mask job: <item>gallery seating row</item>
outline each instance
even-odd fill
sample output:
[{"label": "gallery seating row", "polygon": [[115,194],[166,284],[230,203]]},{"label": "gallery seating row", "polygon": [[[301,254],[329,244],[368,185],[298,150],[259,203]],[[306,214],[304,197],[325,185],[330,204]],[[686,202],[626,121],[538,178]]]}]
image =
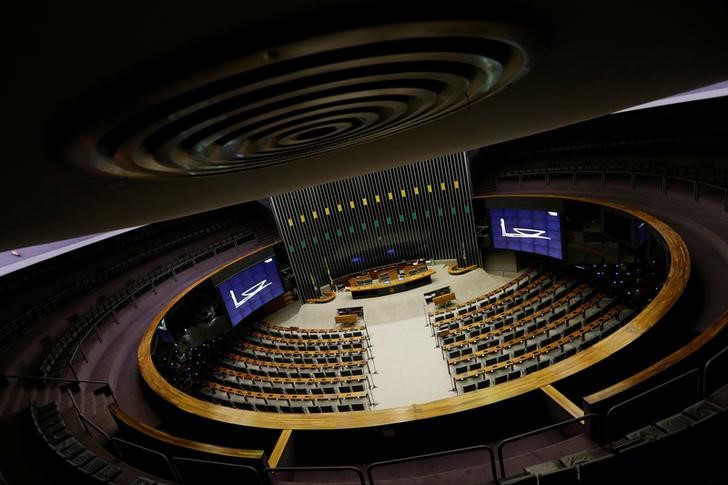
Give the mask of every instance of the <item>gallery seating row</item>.
[{"label": "gallery seating row", "polygon": [[323,357],[328,356],[337,355],[360,354],[366,351],[366,347],[360,343],[357,347],[351,344],[345,344],[334,347],[312,348],[304,348],[292,346],[280,346],[252,341],[246,339],[237,343],[235,347],[239,350],[252,350],[257,353],[265,355],[290,355],[319,356]]},{"label": "gallery seating row", "polygon": [[294,359],[293,362],[274,362],[257,359],[232,353],[227,353],[222,358],[221,362],[228,366],[252,370],[256,369],[273,370],[287,369],[334,370],[366,367],[367,361],[363,359],[359,360],[352,360],[348,362],[318,362],[313,359]]},{"label": "gallery seating row", "polygon": [[[297,328],[273,326],[269,324],[258,324],[232,343],[226,343],[226,349],[208,370],[204,381],[196,387],[196,393],[204,398],[220,404],[249,409],[276,412],[289,412],[291,401],[315,401],[313,412],[328,412],[329,401],[333,402],[331,412],[368,406],[371,402],[369,373],[371,356],[365,326],[354,330],[319,329],[318,331],[301,333]],[[287,400],[287,404],[275,404],[276,409],[268,409],[271,401]],[[308,412],[308,406],[301,406],[296,412]],[[269,335],[269,331],[286,335]],[[313,336],[321,339],[306,338]]]},{"label": "gallery seating row", "polygon": [[516,321],[521,320],[552,306],[556,298],[560,302],[563,296],[567,300],[581,294],[589,288],[584,284],[577,285],[574,280],[561,279],[539,294],[517,304],[508,309],[498,313],[494,311],[486,311],[451,322],[449,326],[436,329],[436,335],[444,339],[450,336],[458,337],[464,333],[490,326],[497,328],[511,324]]},{"label": "gallery seating row", "polygon": [[538,326],[564,315],[567,310],[584,301],[593,294],[593,289],[579,285],[557,299],[545,300],[546,306],[539,304],[528,308],[514,315],[509,314],[501,317],[481,322],[481,324],[474,326],[467,324],[461,332],[455,333],[441,339],[442,350],[447,352],[465,346],[479,345],[484,340],[492,338],[505,338],[509,332],[522,332],[529,327],[534,325]]},{"label": "gallery seating row", "polygon": [[285,394],[254,392],[206,380],[198,390],[198,394],[214,403],[240,409],[255,411],[289,413],[317,413],[363,411],[369,408],[372,404],[367,391],[362,391],[343,393],[297,394]]},{"label": "gallery seating row", "polygon": [[53,452],[71,466],[79,471],[104,483],[115,483],[116,478],[122,474],[122,468],[101,458],[72,435],[69,431],[59,409],[58,403],[54,401],[45,405],[38,405],[35,401],[31,401],[30,412],[33,423],[41,438]]},{"label": "gallery seating row", "polygon": [[537,342],[537,347],[507,347],[502,344],[490,350],[487,355],[477,358],[477,362],[468,365],[466,369],[458,368],[454,377],[457,389],[468,392],[509,381],[534,372],[572,356],[584,348],[592,345],[605,336],[616,330],[631,312],[622,305],[618,304],[612,306],[594,320],[582,326],[570,326]]},{"label": "gallery seating row", "polygon": [[275,348],[283,350],[299,350],[303,351],[318,350],[343,349],[356,349],[365,348],[367,342],[365,336],[346,338],[334,338],[313,340],[272,336],[259,332],[253,331],[246,335],[246,339],[252,343],[270,348]]},{"label": "gallery seating row", "polygon": [[278,380],[278,382],[261,382],[251,377],[244,377],[237,375],[235,370],[223,367],[212,370],[207,376],[207,380],[217,382],[228,386],[247,391],[272,394],[291,395],[341,394],[352,392],[364,392],[367,386],[367,381],[365,377],[358,377],[357,380],[330,379],[326,381],[313,379],[309,380]]},{"label": "gallery seating row", "polygon": [[[156,291],[155,287],[160,282],[174,274],[180,267],[197,262],[210,250],[209,246],[179,257],[175,263],[171,263],[163,268],[157,268],[146,276],[128,284],[127,287],[112,296],[99,299],[97,304],[86,312],[71,319],[72,327],[61,336],[43,360],[40,366],[40,375],[47,377],[59,377],[69,365],[77,352],[80,344],[92,331],[96,331],[97,327],[110,319],[116,320],[116,312],[129,304],[135,304],[135,298],[149,291]],[[246,231],[227,237],[212,246],[215,248],[227,246],[232,242],[236,244],[254,239],[254,234]]]},{"label": "gallery seating row", "polygon": [[365,352],[359,351],[343,354],[317,354],[301,355],[293,353],[287,354],[277,354],[253,349],[249,347],[234,347],[232,349],[235,355],[255,360],[265,364],[265,365],[294,364],[306,365],[307,364],[317,365],[342,364],[348,364],[353,362],[366,361],[368,357]]},{"label": "gallery seating row", "polygon": [[322,369],[313,369],[303,370],[297,367],[287,368],[280,368],[273,366],[264,366],[250,365],[224,356],[221,360],[221,366],[255,376],[256,380],[266,382],[275,379],[315,379],[322,382],[329,379],[365,376],[367,370],[365,365],[355,366],[357,367],[348,366],[344,368]]},{"label": "gallery seating row", "polygon": [[447,318],[446,315],[450,314],[454,314],[474,305],[478,305],[485,301],[502,296],[506,296],[516,291],[526,285],[539,276],[543,270],[539,268],[533,268],[526,271],[514,279],[499,287],[484,294],[478,296],[470,300],[460,303],[453,308],[449,308],[445,310],[431,311],[429,314],[432,320],[437,320]]},{"label": "gallery seating row", "polygon": [[354,372],[346,371],[339,374],[333,371],[325,372],[304,373],[298,372],[291,373],[281,372],[271,373],[272,375],[261,375],[261,372],[257,373],[247,372],[221,365],[212,368],[211,372],[223,373],[235,378],[234,381],[241,382],[248,382],[276,384],[292,386],[303,385],[310,385],[319,386],[328,384],[362,382],[368,379],[363,371]]},{"label": "gallery seating row", "polygon": [[542,333],[548,334],[559,326],[578,324],[592,318],[599,308],[608,304],[611,301],[600,293],[591,293],[583,299],[576,300],[564,298],[557,301],[551,306],[542,310],[537,317],[528,317],[499,328],[492,328],[486,332],[475,335],[470,331],[468,339],[443,346],[443,350],[451,363],[457,363],[458,357],[467,353],[472,354],[497,344],[511,344],[529,339],[527,335],[537,336]]},{"label": "gallery seating row", "polygon": [[543,293],[550,288],[563,282],[566,278],[558,279],[550,274],[542,274],[527,285],[512,293],[482,301],[478,304],[473,304],[462,308],[452,316],[438,321],[434,321],[433,324],[436,328],[441,329],[448,327],[453,323],[461,321],[469,317],[475,317],[479,315],[493,315],[507,311],[522,304],[526,300],[532,299]]},{"label": "gallery seating row", "polygon": [[338,329],[330,327],[326,328],[306,328],[279,326],[264,322],[260,322],[253,327],[256,332],[268,335],[274,337],[278,337],[290,339],[315,340],[345,339],[367,337],[366,326],[360,326],[350,327],[346,329]]},{"label": "gallery seating row", "polygon": [[[725,471],[723,462],[724,450],[719,441],[715,439],[728,425],[728,403],[716,398],[716,394],[705,397],[674,414],[610,440],[606,443],[556,458],[525,466],[515,473],[504,469],[506,476],[497,482],[501,485],[549,484],[574,485],[610,485],[616,483],[725,483]],[[544,456],[537,451],[532,456]],[[700,467],[693,466],[696,461],[700,463]]]},{"label": "gallery seating row", "polygon": [[[28,331],[33,323],[49,314],[63,303],[80,296],[95,288],[144,263],[185,245],[240,222],[233,219],[226,219],[226,223],[220,221],[208,222],[203,226],[193,230],[186,230],[172,238],[149,245],[149,241],[164,235],[164,225],[157,228],[150,226],[139,229],[73,252],[59,258],[33,266],[32,272],[27,275],[14,273],[3,278],[2,290],[6,298],[12,298],[14,289],[23,287],[24,281],[13,281],[23,278],[40,281],[58,281],[60,273],[65,278],[84,263],[90,260],[111,259],[108,263],[102,265],[91,274],[79,275],[77,280],[63,284],[47,296],[39,295],[37,288],[32,293],[37,296],[31,307],[0,325],[0,347],[10,343]],[[123,250],[134,244],[147,244],[148,248],[128,254]],[[232,237],[239,239],[247,236],[251,239],[255,236],[247,228]],[[113,247],[121,246],[118,251],[113,251]],[[48,274],[48,278],[41,278],[44,273]],[[113,257],[121,253],[123,258]]]}]

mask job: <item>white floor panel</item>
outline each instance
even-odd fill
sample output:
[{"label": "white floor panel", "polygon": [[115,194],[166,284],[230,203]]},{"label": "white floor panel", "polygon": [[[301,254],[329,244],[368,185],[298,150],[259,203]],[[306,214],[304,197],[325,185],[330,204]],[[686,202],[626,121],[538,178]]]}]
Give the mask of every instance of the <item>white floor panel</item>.
[{"label": "white floor panel", "polygon": [[432,306],[425,308],[424,293],[447,286],[456,294],[457,301],[466,301],[507,283],[513,278],[488,274],[482,269],[477,269],[464,275],[456,276],[449,275],[445,265],[431,265],[436,271],[430,284],[400,293],[378,297],[354,300],[349,292],[339,292],[334,301],[323,304],[291,304],[266,318],[269,323],[302,328],[333,328],[337,308],[363,306],[365,320],[373,347],[374,365],[379,372],[372,377],[377,388],[373,392],[373,398],[378,404],[375,409],[389,408],[427,402],[456,395],[450,391],[452,386],[447,367],[430,329],[426,324],[426,310],[433,310]]},{"label": "white floor panel", "polygon": [[372,377],[377,388],[373,392],[373,400],[378,403],[376,410],[427,402],[456,395],[449,391],[451,384],[450,378],[439,348],[435,348],[435,341],[429,328],[424,326],[424,317],[414,318],[370,327],[370,338],[373,346],[374,360],[378,373]]}]

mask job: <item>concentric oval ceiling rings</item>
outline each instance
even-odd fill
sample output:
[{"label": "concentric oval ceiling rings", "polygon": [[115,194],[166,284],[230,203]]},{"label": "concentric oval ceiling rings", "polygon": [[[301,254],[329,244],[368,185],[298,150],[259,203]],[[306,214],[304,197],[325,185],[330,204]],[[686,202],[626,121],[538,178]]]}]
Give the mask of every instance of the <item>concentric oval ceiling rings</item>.
[{"label": "concentric oval ceiling rings", "polygon": [[451,21],[380,26],[317,37],[244,56],[171,84],[163,90],[150,92],[116,110],[80,134],[68,149],[74,163],[97,172],[126,177],[166,177],[211,175],[252,170],[306,158],[388,136],[457,112],[503,89],[530,70],[540,46],[531,32],[508,24]]}]

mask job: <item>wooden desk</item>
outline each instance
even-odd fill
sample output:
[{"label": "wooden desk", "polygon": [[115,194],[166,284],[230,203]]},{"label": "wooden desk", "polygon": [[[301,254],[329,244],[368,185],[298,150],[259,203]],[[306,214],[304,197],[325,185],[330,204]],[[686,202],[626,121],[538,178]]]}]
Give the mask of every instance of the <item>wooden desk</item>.
[{"label": "wooden desk", "polygon": [[452,291],[443,295],[435,296],[432,300],[435,305],[440,306],[448,302],[455,300],[455,295]]},{"label": "wooden desk", "polygon": [[351,325],[356,324],[358,320],[358,316],[355,314],[343,314],[341,315],[336,315],[335,318],[335,323],[340,324],[347,325]]},{"label": "wooden desk", "polygon": [[[405,272],[401,280],[399,277],[399,269],[395,268],[379,272],[377,281],[373,278],[361,279],[364,277],[358,277],[350,279],[350,291],[354,299],[359,298],[373,296],[380,296],[406,290],[431,283],[431,275],[437,272],[427,268],[425,264],[419,265],[410,265],[402,267]],[[370,283],[363,284],[364,281],[370,281]],[[382,278],[386,273],[389,277]]]},{"label": "wooden desk", "polygon": [[445,287],[440,288],[423,294],[424,300],[425,298],[426,303],[432,303],[433,298],[440,295],[446,294],[451,292],[451,290],[449,286],[445,286]]}]

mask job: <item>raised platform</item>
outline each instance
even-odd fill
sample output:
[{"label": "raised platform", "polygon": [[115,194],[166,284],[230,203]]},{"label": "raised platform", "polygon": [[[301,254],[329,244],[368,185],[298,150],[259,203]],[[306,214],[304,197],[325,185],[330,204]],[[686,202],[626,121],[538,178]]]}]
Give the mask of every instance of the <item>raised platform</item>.
[{"label": "raised platform", "polygon": [[390,283],[379,283],[368,285],[362,285],[356,288],[352,287],[350,291],[354,299],[382,296],[392,294],[398,292],[405,291],[430,284],[432,282],[431,277],[435,272],[434,270],[429,270],[412,277],[407,277],[402,280],[396,280]]},{"label": "raised platform", "polygon": [[424,262],[418,261],[404,262],[368,270],[348,279],[349,290],[354,299],[370,297],[382,296],[426,285],[431,282],[431,276],[436,272],[428,268]]}]

